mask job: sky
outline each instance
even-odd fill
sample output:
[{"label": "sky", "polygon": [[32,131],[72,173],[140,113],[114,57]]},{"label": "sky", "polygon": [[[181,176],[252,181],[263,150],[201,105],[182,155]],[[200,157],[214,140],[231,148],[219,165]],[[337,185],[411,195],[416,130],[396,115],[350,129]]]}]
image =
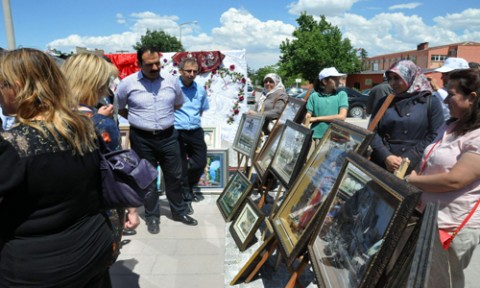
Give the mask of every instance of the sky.
[{"label": "sky", "polygon": [[[178,0],[62,0],[10,0],[16,46],[36,48],[42,50],[53,48],[65,52],[74,51],[76,46],[91,49],[103,49],[107,54],[122,51],[134,52],[132,47],[147,30],[162,30],[180,39],[186,51],[225,50],[238,50],[245,49],[248,66],[253,69],[276,64],[280,55],[279,45],[287,39],[292,39],[292,33],[297,26],[296,18],[304,11],[318,19],[320,15],[326,16],[327,21],[339,27],[344,37],[349,38],[353,47],[366,49],[368,56],[372,56],[408,50],[415,50],[418,43],[429,42],[430,47],[466,41],[480,42],[480,0],[432,0],[415,2],[391,0],[252,0],[236,1],[232,0],[204,1]],[[0,47],[7,48],[3,6],[0,26]]]}]

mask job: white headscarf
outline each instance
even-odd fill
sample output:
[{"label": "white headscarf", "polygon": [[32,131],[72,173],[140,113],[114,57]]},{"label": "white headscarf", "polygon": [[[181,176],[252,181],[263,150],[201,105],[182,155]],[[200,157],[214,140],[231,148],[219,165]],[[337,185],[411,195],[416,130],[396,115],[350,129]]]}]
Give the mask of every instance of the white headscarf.
[{"label": "white headscarf", "polygon": [[268,90],[265,94],[265,90],[261,97],[259,99],[258,111],[260,111],[262,106],[263,106],[263,103],[268,96],[280,90],[284,90],[285,92],[285,88],[282,82],[282,81],[281,77],[277,74],[273,73],[270,73],[266,75],[263,80],[264,81],[268,78],[272,79],[274,82],[275,86],[269,91]]}]

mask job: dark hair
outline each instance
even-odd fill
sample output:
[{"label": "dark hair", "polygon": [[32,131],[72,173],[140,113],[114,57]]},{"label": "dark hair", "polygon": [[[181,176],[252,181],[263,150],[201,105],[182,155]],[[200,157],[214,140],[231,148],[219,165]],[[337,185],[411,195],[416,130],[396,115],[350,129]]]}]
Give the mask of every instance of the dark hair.
[{"label": "dark hair", "polygon": [[183,70],[185,66],[186,63],[194,64],[198,66],[197,59],[192,57],[187,57],[182,59],[179,65],[179,69]]},{"label": "dark hair", "polygon": [[145,52],[156,53],[161,53],[160,49],[154,46],[141,46],[137,51],[137,59],[140,64],[142,64],[142,57]]},{"label": "dark hair", "polygon": [[[319,93],[321,93],[325,90],[325,86],[323,82],[322,83],[323,78],[321,81],[318,77],[314,80],[313,86],[314,90]],[[328,79],[331,77],[327,77],[323,79]]]},{"label": "dark hair", "polygon": [[480,63],[474,62],[470,62],[468,63],[469,67],[470,68],[474,68],[479,69],[480,67]]},{"label": "dark hair", "polygon": [[453,71],[449,76],[449,86],[453,82],[460,93],[461,92],[466,97],[474,91],[478,96],[473,99],[473,104],[470,110],[466,112],[465,116],[460,119],[458,124],[454,129],[454,133],[457,135],[463,135],[468,132],[476,129],[480,128],[480,100],[479,102],[480,94],[480,73],[478,69],[464,69]]}]

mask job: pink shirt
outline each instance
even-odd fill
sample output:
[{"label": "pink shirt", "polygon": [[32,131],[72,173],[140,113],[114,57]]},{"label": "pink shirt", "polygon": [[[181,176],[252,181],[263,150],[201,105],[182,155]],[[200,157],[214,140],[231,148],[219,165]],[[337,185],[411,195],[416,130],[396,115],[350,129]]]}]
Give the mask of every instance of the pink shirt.
[{"label": "pink shirt", "polygon": [[[443,173],[450,171],[462,155],[466,153],[471,153],[480,154],[480,128],[458,137],[449,132],[456,123],[452,123],[448,127],[444,124],[440,129],[437,139],[430,145],[426,147],[421,164],[429,152],[438,140],[439,141],[432,151],[427,161],[423,175],[429,175]],[[438,215],[438,224],[440,228],[453,230],[458,227],[472,209],[480,197],[480,178],[472,183],[461,189],[449,192],[440,193],[424,192],[421,199],[423,210],[424,202],[440,200],[440,205]],[[480,206],[464,227],[476,228],[480,228]]]}]

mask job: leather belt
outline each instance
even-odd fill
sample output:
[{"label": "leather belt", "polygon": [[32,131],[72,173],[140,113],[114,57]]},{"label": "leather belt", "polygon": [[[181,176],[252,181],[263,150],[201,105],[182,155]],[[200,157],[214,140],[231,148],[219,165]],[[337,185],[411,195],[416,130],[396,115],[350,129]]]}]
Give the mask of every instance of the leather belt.
[{"label": "leather belt", "polygon": [[145,130],[131,126],[131,129],[135,130],[135,132],[141,133],[141,134],[157,136],[163,137],[167,137],[171,136],[174,130],[174,126],[173,125],[168,128],[161,130]]}]

